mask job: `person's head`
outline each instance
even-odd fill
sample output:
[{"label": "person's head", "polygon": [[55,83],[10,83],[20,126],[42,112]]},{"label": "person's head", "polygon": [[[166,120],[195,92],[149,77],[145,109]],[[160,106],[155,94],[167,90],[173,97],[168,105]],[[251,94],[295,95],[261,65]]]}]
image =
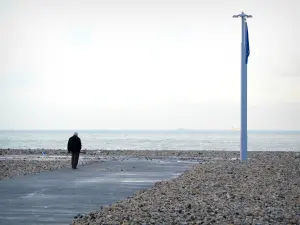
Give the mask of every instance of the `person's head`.
[{"label": "person's head", "polygon": [[78,136],[78,133],[76,132],[75,131],[74,136]]}]

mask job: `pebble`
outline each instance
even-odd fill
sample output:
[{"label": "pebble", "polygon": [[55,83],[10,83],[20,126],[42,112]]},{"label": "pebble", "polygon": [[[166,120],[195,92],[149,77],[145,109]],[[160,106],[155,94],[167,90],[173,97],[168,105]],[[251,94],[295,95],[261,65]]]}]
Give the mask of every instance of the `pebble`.
[{"label": "pebble", "polygon": [[[14,177],[27,175],[29,174],[42,172],[47,171],[51,171],[66,167],[70,167],[71,169],[71,165],[70,158],[62,159],[49,160],[31,159],[28,156],[25,160],[21,158],[0,160],[0,180],[9,179]],[[98,160],[91,158],[87,158],[89,159],[80,159],[79,164],[79,166],[83,166],[83,165],[91,163],[98,162]]]},{"label": "pebble", "polygon": [[[93,212],[93,217],[88,215],[73,221],[77,225],[100,223],[98,224],[122,224],[118,221],[123,221],[129,224],[247,224],[300,224],[299,211],[300,179],[300,162],[294,159],[296,154],[292,152],[249,152],[249,159],[247,163],[241,163],[235,160],[220,160],[216,163],[213,159],[204,164],[197,164],[190,170],[186,171],[178,177],[172,180],[155,183],[150,189],[137,192],[126,200],[115,203],[110,206],[102,208]],[[215,151],[215,155],[219,154]]]},{"label": "pebble", "polygon": [[[195,151],[151,151],[145,150],[141,151],[135,150],[114,151],[106,150],[83,150],[85,156],[91,156],[84,163],[89,163],[109,159],[121,160],[131,158],[139,158],[171,160],[192,160],[201,162],[175,179],[155,183],[151,189],[138,192],[127,199],[99,209],[86,215],[79,215],[72,223],[77,224],[128,224],[180,224],[184,223],[191,224],[224,224],[241,223],[245,221],[250,224],[300,224],[299,208],[300,184],[300,166],[299,153],[291,152],[249,152],[249,159],[247,163],[241,163],[237,160],[230,160],[239,157],[239,152]],[[70,159],[57,159],[52,161],[42,160],[42,151],[47,155],[65,156],[69,155],[66,150],[40,150],[0,149],[0,155],[5,157],[10,155],[39,155],[41,159],[32,161],[28,156],[24,159],[14,160],[8,159],[0,161],[0,179],[66,167],[70,167]],[[138,206],[143,203],[143,207]]]},{"label": "pebble", "polygon": [[[95,150],[82,150],[81,154],[93,156],[97,157],[104,156],[110,157],[116,159],[120,159],[120,157],[126,157],[126,159],[131,158],[142,158],[151,160],[154,159],[164,159],[164,158],[180,160],[196,160],[200,159],[203,160],[213,158],[217,155],[220,159],[226,159],[239,158],[239,152],[222,151],[216,152],[218,151],[188,151],[166,150],[158,150],[160,151],[154,150],[105,150],[97,149]],[[20,155],[37,154],[41,156],[44,152],[45,155],[70,155],[66,149],[0,149],[0,155]]]}]

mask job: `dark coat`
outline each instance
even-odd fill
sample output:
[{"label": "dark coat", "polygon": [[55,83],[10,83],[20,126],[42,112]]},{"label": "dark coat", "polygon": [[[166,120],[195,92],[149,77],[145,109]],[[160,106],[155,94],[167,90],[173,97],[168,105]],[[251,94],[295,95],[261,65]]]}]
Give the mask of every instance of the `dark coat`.
[{"label": "dark coat", "polygon": [[68,152],[80,152],[80,151],[82,147],[81,140],[78,136],[74,135],[73,136],[69,138],[68,144],[67,149],[68,147]]}]

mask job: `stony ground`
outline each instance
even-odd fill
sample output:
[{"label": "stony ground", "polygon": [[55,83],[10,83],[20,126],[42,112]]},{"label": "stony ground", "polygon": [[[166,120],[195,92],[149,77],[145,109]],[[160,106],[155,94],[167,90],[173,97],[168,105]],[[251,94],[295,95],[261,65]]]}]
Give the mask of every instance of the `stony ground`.
[{"label": "stony ground", "polygon": [[[300,158],[299,153],[284,152],[249,152],[249,159],[246,164],[234,159],[239,157],[239,152],[191,151],[143,151],[129,150],[121,151],[98,150],[88,151],[82,150],[81,158],[87,157],[82,163],[89,163],[105,159],[132,158],[146,158],[150,160],[160,158],[171,158],[189,160],[198,158],[202,163],[173,180],[156,183],[151,189],[141,191],[126,200],[117,202],[110,206],[105,206],[78,219],[73,221],[73,224],[163,224],[300,224]],[[70,158],[65,150],[34,150],[0,149],[0,179],[57,169],[70,166]],[[42,151],[48,157],[53,156],[56,160],[43,160]],[[26,159],[22,159],[24,155]]]},{"label": "stony ground", "polygon": [[298,153],[263,152],[265,153],[251,153],[251,159],[246,163],[241,163],[237,160],[218,160],[196,166],[191,170],[186,172],[176,179],[157,183],[150,189],[141,191],[124,201],[117,202],[110,206],[101,207],[99,210],[92,212],[81,218],[73,221],[73,224],[167,224],[300,224],[300,157]]},{"label": "stony ground", "polygon": [[[29,174],[59,169],[65,167],[70,167],[70,156],[65,149],[0,149],[0,180]],[[82,150],[81,152],[80,159],[82,159],[79,164],[82,163],[84,164],[96,162],[109,159],[120,160],[128,158],[162,159],[168,159],[173,158],[181,160],[193,160],[210,161],[218,157],[226,159],[239,156],[238,152],[231,152],[197,151],[168,151],[140,150]]]},{"label": "stony ground", "polygon": [[[178,159],[182,158],[183,159],[194,159],[195,157],[208,158],[214,158],[218,157],[224,159],[235,157],[239,157],[239,152],[221,151],[189,151],[167,150],[164,151],[160,150],[101,150],[82,150],[80,154],[85,155],[115,157],[133,157],[137,158],[141,157],[146,158],[166,158],[175,157]],[[63,149],[57,149],[59,150],[53,149],[0,149],[0,155],[31,155],[33,154],[42,155],[43,152],[47,155],[59,155],[61,156],[68,155],[67,150]]]},{"label": "stony ground", "polygon": [[[65,167],[70,167],[70,156],[65,149],[58,150],[52,149],[0,149],[0,180],[29,174],[59,169]],[[112,159],[116,160],[120,159],[133,158],[160,159],[173,158],[185,160],[198,159],[204,161],[209,161],[213,158],[218,157],[226,158],[235,157],[239,157],[237,152],[191,151],[166,151],[122,150],[82,150],[81,152],[79,166],[81,162],[84,164],[98,162],[102,160]]]},{"label": "stony ground", "polygon": [[[58,157],[54,157],[35,155],[16,155],[12,156],[8,155],[0,155],[0,180],[7,179],[19,176],[23,176],[28,174],[56,170],[65,167],[71,167],[71,156]],[[83,166],[83,165],[100,161],[100,158],[96,157],[81,157],[78,166]]]},{"label": "stony ground", "polygon": [[[65,167],[70,167],[70,156],[65,149],[58,150],[52,149],[0,149],[0,180],[29,174],[59,169]],[[187,160],[196,159],[204,161],[209,161],[217,156],[223,158],[238,157],[238,152],[230,152],[184,151],[160,151],[118,150],[81,150],[79,165],[107,160],[111,159],[116,160],[121,160],[131,158],[161,159],[172,158]]]}]

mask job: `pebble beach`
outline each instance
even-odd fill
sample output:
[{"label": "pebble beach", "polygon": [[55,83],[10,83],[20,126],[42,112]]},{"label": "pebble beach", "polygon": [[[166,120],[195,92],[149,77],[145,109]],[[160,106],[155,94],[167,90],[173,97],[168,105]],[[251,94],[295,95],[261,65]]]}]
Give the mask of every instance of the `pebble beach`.
[{"label": "pebble beach", "polygon": [[299,153],[262,152],[250,153],[248,163],[242,163],[238,160],[220,158],[225,153],[215,154],[218,159],[204,164],[198,164],[191,170],[187,171],[177,178],[167,181],[158,182],[150,189],[137,192],[126,200],[115,203],[109,206],[100,207],[99,209],[73,221],[75,225],[90,224],[250,224],[300,224],[300,158]]},{"label": "pebble beach", "polygon": [[[70,167],[71,169],[71,154],[66,153],[66,151],[57,152],[53,152],[50,150],[46,151],[38,150],[20,150],[0,149],[0,180],[8,179],[16,177],[23,176],[30,174],[56,170],[61,168]],[[85,155],[80,157],[79,166],[83,166],[86,164],[98,162],[100,161],[100,157],[94,157],[89,155]]]},{"label": "pebble beach", "polygon": [[[55,170],[66,167],[70,167],[71,158],[71,154],[67,153],[67,150],[37,149],[0,149],[0,180],[21,176],[29,174]],[[239,156],[237,152],[226,152],[192,151],[169,151],[137,150],[82,150],[80,155],[79,166],[83,166],[86,164],[93,163],[105,160],[122,160],[130,158],[145,159],[167,159],[190,160],[196,160],[209,161],[213,159],[217,156],[226,159]]]},{"label": "pebble beach", "polygon": [[[188,170],[178,177],[172,180],[157,182],[149,189],[139,191],[127,199],[107,206],[101,206],[93,211],[82,215],[70,222],[74,225],[111,224],[247,224],[300,224],[300,152],[249,152],[249,161],[241,163],[239,159],[239,152],[215,151],[166,151],[110,150],[83,150],[81,154],[81,165],[107,160],[124,160],[130,158],[141,158],[149,160],[155,159],[174,160],[190,160],[197,161],[192,169]],[[58,169],[64,167],[70,167],[70,155],[64,150],[34,150],[0,149],[1,160],[1,180],[17,176]]]},{"label": "pebble beach", "polygon": [[[37,149],[0,149],[0,180],[7,179],[30,174],[61,169],[59,168],[71,167],[71,154],[67,153],[67,150]],[[203,160],[209,160],[203,158],[208,158],[213,157],[214,154],[198,151],[189,152],[183,151],[149,151],[127,150],[82,150],[80,156],[79,163],[79,167],[87,164],[99,162],[105,160],[122,160],[130,158],[145,158],[150,160],[153,159],[171,159],[192,160],[199,159],[200,155]],[[230,157],[236,154],[234,153],[226,153],[226,157]],[[205,153],[205,156],[202,155]]]},{"label": "pebble beach", "polygon": [[[64,149],[59,150],[53,149],[0,149],[0,180],[21,176],[29,174],[55,170],[66,167],[70,167],[71,155]],[[234,157],[239,157],[239,152],[213,151],[187,151],[167,150],[163,151],[145,150],[82,150],[80,155],[79,166],[83,166],[86,164],[93,163],[105,160],[122,160],[130,158],[145,159],[151,160],[156,159],[183,160],[201,160],[202,162],[214,160],[218,158],[227,159]]]}]

